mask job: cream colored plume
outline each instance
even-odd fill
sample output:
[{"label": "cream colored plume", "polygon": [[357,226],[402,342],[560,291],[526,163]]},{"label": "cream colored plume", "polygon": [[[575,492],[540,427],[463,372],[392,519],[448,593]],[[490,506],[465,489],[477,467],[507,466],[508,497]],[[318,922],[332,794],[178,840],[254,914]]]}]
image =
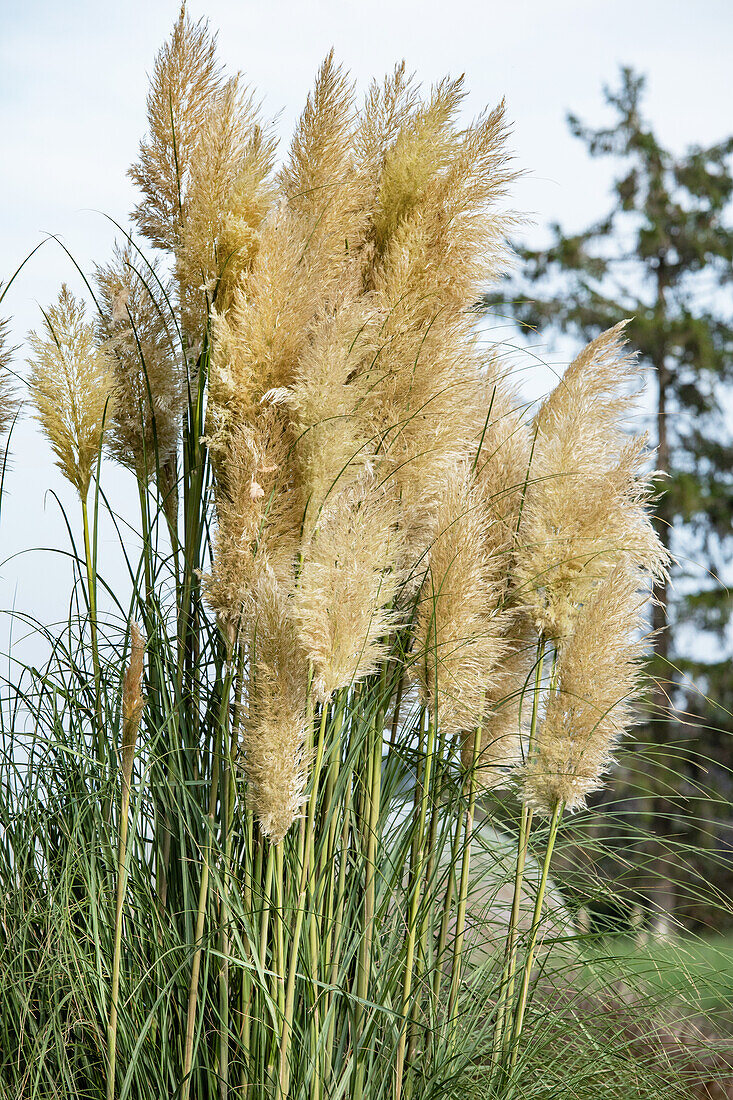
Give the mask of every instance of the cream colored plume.
[{"label": "cream colored plume", "polygon": [[259,416],[232,429],[215,453],[217,477],[216,496],[217,525],[213,571],[202,580],[207,601],[229,633],[240,641],[243,619],[254,615],[259,578],[267,570],[286,592],[292,586],[303,521],[304,505],[294,474],[292,459],[293,441],[279,408],[265,407]]},{"label": "cream colored plume", "polygon": [[295,381],[300,360],[309,345],[314,326],[336,297],[343,293],[343,269],[331,264],[331,257],[315,250],[304,260],[304,251],[309,249],[306,228],[302,220],[283,206],[271,211],[261,228],[258,248],[251,270],[243,273],[234,292],[232,305],[225,317],[217,314],[214,320],[209,419],[207,430],[215,449],[220,441],[225,446],[229,427],[257,416],[257,408],[270,392],[289,388]]},{"label": "cream colored plume", "polygon": [[177,254],[180,245],[184,214],[184,204],[196,148],[208,116],[222,88],[223,78],[216,57],[216,42],[204,20],[194,24],[183,5],[171,37],[161,49],[156,58],[147,98],[148,135],[140,144],[139,160],[128,172],[143,194],[143,200],[135,209],[133,216],[140,230],[157,247]]},{"label": "cream colored plume", "polygon": [[226,81],[211,100],[202,123],[192,156],[188,182],[182,206],[181,240],[177,252],[177,276],[181,290],[184,329],[191,334],[204,331],[208,314],[214,304],[219,314],[224,314],[232,301],[233,291],[241,273],[250,267],[258,246],[258,231],[274,196],[271,178],[276,142],[262,126],[252,95],[243,86],[239,76]]},{"label": "cream colored plume", "polygon": [[143,481],[149,480],[158,468],[175,456],[180,430],[182,406],[182,382],[176,356],[176,329],[166,297],[169,288],[162,284],[158,265],[149,266],[131,246],[116,247],[113,262],[97,268],[96,275],[102,309],[99,330],[113,365],[115,402],[106,445],[111,455]]},{"label": "cream colored plume", "polygon": [[307,662],[301,648],[288,597],[271,570],[265,569],[259,577],[254,594],[255,612],[251,621],[251,633],[248,641],[254,674],[241,748],[245,772],[250,785],[247,796],[265,836],[275,843],[281,840],[300,811],[310,763],[306,746],[306,704]]},{"label": "cream colored plume", "polygon": [[142,692],[144,664],[145,641],[136,623],[132,622],[130,632],[130,659],[123,679],[122,710],[123,731],[122,738],[122,772],[124,786],[129,788],[132,772],[136,742],[145,701]]},{"label": "cream colored plume", "polygon": [[394,133],[383,153],[371,230],[363,254],[363,279],[379,315],[384,318],[380,334],[382,346],[371,371],[367,390],[375,434],[380,436],[391,483],[402,504],[409,556],[420,561],[429,543],[444,484],[457,466],[475,454],[475,397],[483,369],[469,309],[482,283],[503,265],[504,246],[500,238],[508,223],[498,204],[509,180],[502,109],[464,131],[454,125],[463,96],[462,82],[446,80],[437,85],[425,104],[400,70],[381,92],[372,91],[362,139],[370,150],[379,148],[374,126],[382,119]]},{"label": "cream colored plume", "polygon": [[517,770],[523,762],[523,739],[529,720],[526,689],[531,676],[533,646],[523,618],[515,612],[506,614],[507,624],[501,638],[503,653],[489,676],[484,697],[478,754],[474,760],[475,732],[469,728],[463,731],[461,742],[461,762],[465,768],[475,768],[478,790],[494,790],[508,787],[516,780]]},{"label": "cream colored plume", "polygon": [[[18,401],[10,372],[10,366],[14,353],[18,349],[10,347],[9,330],[9,321],[0,319],[0,436],[8,430],[18,411]],[[0,282],[0,299],[2,296],[3,284]]]},{"label": "cream colored plume", "polygon": [[93,470],[97,463],[106,426],[115,412],[114,373],[109,352],[97,344],[93,325],[85,320],[84,305],[63,285],[56,304],[45,310],[43,332],[30,332],[28,342],[31,350],[29,388],[36,410],[36,415],[55,453],[57,462],[65,477],[75,486],[82,500],[86,498]]},{"label": "cream colored plume", "polygon": [[463,466],[447,481],[436,519],[436,528],[429,554],[427,574],[420,593],[415,625],[414,653],[411,674],[417,681],[423,701],[429,706],[436,724],[450,733],[474,729],[483,719],[485,695],[492,676],[507,649],[503,635],[506,622],[501,603],[502,594],[498,576],[486,550],[486,530],[492,523],[471,483],[469,467]]},{"label": "cream colored plume", "polygon": [[657,577],[665,571],[668,559],[650,523],[646,441],[643,435],[627,435],[625,429],[639,389],[633,386],[636,372],[631,358],[624,350],[622,324],[596,338],[576,359],[538,413],[531,471],[523,505],[516,573],[523,597],[539,631],[547,638],[561,638],[572,630],[576,608],[589,598],[595,585],[619,564]]},{"label": "cream colored plume", "polygon": [[373,360],[377,354],[374,337],[374,321],[363,302],[346,297],[313,321],[310,340],[301,357],[291,386],[271,393],[270,398],[287,410],[292,419],[295,442],[294,457],[307,506],[304,534],[307,540],[319,521],[320,512],[331,496],[340,497],[373,467],[378,440],[372,432],[365,408],[363,365]]},{"label": "cream colored plume", "polygon": [[342,67],[336,64],[332,50],[323,61],[292,140],[288,159],[279,176],[280,192],[289,210],[302,224],[304,230],[302,260],[306,268],[313,264],[320,277],[327,280],[331,271],[348,260],[360,245],[366,232],[369,209],[364,179],[357,169],[354,147],[354,130],[356,118],[353,87]]},{"label": "cream colored plume", "polygon": [[515,174],[509,167],[503,104],[462,131],[454,124],[464,93],[461,81],[444,80],[434,88],[428,103],[415,105],[385,154],[373,224],[374,257],[368,281],[397,302],[406,290],[428,318],[436,316],[447,306],[460,310],[471,306],[487,280],[495,278],[507,262],[505,235],[514,220],[498,206]]},{"label": "cream colored plume", "polygon": [[611,570],[576,613],[572,633],[559,644],[554,679],[556,685],[550,696],[536,739],[535,751],[523,770],[521,781],[522,799],[541,813],[550,814],[559,802],[571,810],[583,807],[587,796],[602,785],[603,776],[612,762],[614,749],[632,721],[632,705],[638,692],[640,672],[639,659],[642,654],[643,609],[648,597],[638,591],[638,577],[621,566]]},{"label": "cream colored plume", "polygon": [[398,622],[392,607],[401,578],[396,564],[400,557],[400,536],[396,521],[397,512],[389,497],[369,478],[335,496],[321,512],[316,530],[303,548],[303,557],[293,601],[293,612],[302,646],[312,664],[314,688],[317,700],[325,701],[339,688],[348,687],[374,671],[385,654],[385,641]]}]

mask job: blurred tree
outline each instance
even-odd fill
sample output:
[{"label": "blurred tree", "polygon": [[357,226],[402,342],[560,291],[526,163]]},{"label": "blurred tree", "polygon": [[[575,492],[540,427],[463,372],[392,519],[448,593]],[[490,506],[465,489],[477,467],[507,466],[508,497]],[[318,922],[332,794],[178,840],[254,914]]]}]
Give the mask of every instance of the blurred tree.
[{"label": "blurred tree", "polygon": [[[587,341],[623,318],[630,318],[627,336],[648,369],[653,409],[652,443],[656,444],[659,500],[656,521],[661,539],[677,558],[670,583],[657,586],[654,619],[655,722],[649,729],[657,764],[647,769],[644,809],[657,836],[690,834],[693,807],[705,809],[696,795],[704,758],[718,795],[729,794],[733,724],[727,636],[733,611],[731,594],[721,578],[730,559],[733,536],[733,440],[726,424],[733,410],[733,399],[726,387],[733,379],[733,312],[728,289],[733,281],[733,227],[726,218],[733,189],[730,159],[733,137],[709,147],[692,146],[679,155],[663,147],[640,111],[645,78],[623,67],[618,90],[603,90],[615,117],[609,128],[593,129],[569,114],[569,128],[593,157],[608,157],[618,164],[611,211],[582,232],[566,233],[557,223],[551,227],[551,244],[544,249],[519,248],[520,271],[500,295],[487,295],[481,306],[488,312],[504,306],[524,330],[572,334]],[[657,884],[647,890],[661,913],[674,903],[661,858],[656,862]],[[719,819],[706,824],[718,834],[706,838],[705,849],[719,852],[731,848],[731,827]],[[679,744],[672,764],[663,747],[672,739]],[[689,838],[698,851],[703,828],[700,823]]]}]

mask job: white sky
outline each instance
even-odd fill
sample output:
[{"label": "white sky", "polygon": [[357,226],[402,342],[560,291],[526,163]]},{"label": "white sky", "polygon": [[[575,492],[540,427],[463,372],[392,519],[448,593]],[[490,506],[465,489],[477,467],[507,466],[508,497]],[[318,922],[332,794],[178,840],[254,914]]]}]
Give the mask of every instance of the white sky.
[{"label": "white sky", "polygon": [[[230,67],[242,69],[263,98],[265,115],[280,115],[280,132],[288,138],[320,61],[331,45],[362,87],[403,58],[426,84],[447,73],[466,73],[469,115],[506,96],[518,165],[528,173],[515,187],[514,205],[543,223],[552,219],[577,229],[607,209],[608,166],[590,160],[566,130],[565,115],[569,109],[595,124],[604,120],[601,85],[616,82],[619,64],[629,64],[648,75],[647,113],[663,141],[678,149],[691,142],[711,143],[733,132],[733,0],[514,0],[514,4],[467,0],[313,0],[309,1],[189,0],[192,16],[206,15],[219,31],[221,56]],[[125,174],[143,130],[147,73],[179,10],[177,0],[132,0],[110,5],[84,0],[0,0],[0,115],[3,167],[0,177],[0,279],[6,278],[45,233],[58,233],[84,269],[108,257],[114,233],[101,211],[124,223],[135,196]],[[52,470],[50,451],[27,422],[15,434],[0,529],[0,562],[27,546],[67,546],[57,507],[46,491],[52,487],[76,518],[73,493]],[[65,568],[53,558],[36,554],[0,565],[0,610],[14,604],[47,619],[50,607],[62,614]],[[38,303],[49,303],[63,278],[80,290],[79,278],[57,244],[46,244],[20,274],[1,310],[13,314],[16,341],[39,320]],[[125,474],[109,468],[105,484],[110,493],[130,493]]]}]

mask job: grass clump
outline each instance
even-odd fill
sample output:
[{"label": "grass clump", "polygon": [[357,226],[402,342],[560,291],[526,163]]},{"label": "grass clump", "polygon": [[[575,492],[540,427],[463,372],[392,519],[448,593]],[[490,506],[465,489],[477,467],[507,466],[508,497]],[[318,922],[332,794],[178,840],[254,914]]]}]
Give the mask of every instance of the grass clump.
[{"label": "grass clump", "polygon": [[[155,64],[148,101],[148,131],[131,174],[143,193],[133,219],[158,259],[126,236],[110,265],[97,267],[94,325],[67,290],[46,315],[47,336],[32,338],[31,396],[44,429],[82,501],[84,542],[66,624],[39,630],[49,647],[46,667],[20,669],[3,708],[1,1086],[12,1096],[349,1098],[543,1095],[672,1096],[680,1082],[625,1024],[610,1041],[600,972],[550,875],[550,859],[574,828],[563,820],[601,786],[618,742],[635,719],[649,589],[668,564],[651,524],[644,438],[627,433],[634,373],[617,326],[584,350],[534,416],[523,405],[498,354],[481,346],[469,307],[506,262],[502,201],[511,179],[503,106],[461,127],[462,82],[445,79],[425,94],[400,66],[358,106],[348,75],[327,56],[283,162],[241,79],[219,69],[213,36],[183,11]],[[126,467],[137,482],[142,550],[138,560],[121,532],[130,586],[100,588],[99,510],[107,508],[102,453]],[[638,1019],[638,1005],[619,993],[617,1013]]]}]

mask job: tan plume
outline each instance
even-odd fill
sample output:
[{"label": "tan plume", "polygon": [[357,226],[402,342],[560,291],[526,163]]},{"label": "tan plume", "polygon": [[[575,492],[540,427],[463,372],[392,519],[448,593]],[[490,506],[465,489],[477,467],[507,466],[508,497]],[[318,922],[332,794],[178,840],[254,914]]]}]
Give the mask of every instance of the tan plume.
[{"label": "tan plume", "polygon": [[623,324],[597,337],[577,358],[538,412],[531,470],[524,499],[516,572],[527,604],[539,630],[548,638],[562,637],[571,631],[575,611],[591,594],[594,586],[619,564],[658,577],[667,567],[667,557],[650,522],[650,497],[645,436],[626,434],[625,428],[636,397],[634,364],[623,345]]},{"label": "tan plume", "polygon": [[109,352],[97,343],[93,325],[85,320],[84,306],[64,284],[56,303],[44,312],[44,325],[41,333],[31,332],[27,340],[31,349],[29,387],[39,421],[55,453],[57,462],[65,477],[74,485],[82,499],[86,499],[93,470],[98,460],[105,427],[115,413],[114,376]]},{"label": "tan plume", "polygon": [[145,650],[145,641],[136,623],[132,622],[130,629],[130,657],[123,681],[122,708],[123,731],[122,738],[122,772],[124,785],[129,788],[132,772],[136,742],[145,701],[142,692],[144,654]]},{"label": "tan plume", "polygon": [[175,454],[179,437],[183,395],[181,374],[176,357],[176,330],[168,299],[170,288],[162,279],[159,265],[149,265],[129,244],[123,248],[116,246],[112,264],[97,267],[96,278],[100,293],[102,316],[98,327],[113,366],[115,400],[106,446],[113,457],[144,481],[150,480],[159,466],[168,462]]},{"label": "tan plume", "polygon": [[576,614],[572,633],[559,643],[555,681],[537,737],[535,751],[523,770],[521,789],[523,799],[541,813],[550,814],[559,802],[571,810],[583,807],[587,796],[602,785],[603,776],[612,762],[615,747],[632,722],[634,701],[639,689],[639,659],[643,652],[643,608],[649,597],[638,590],[638,577],[622,567],[616,567],[608,573]]}]

